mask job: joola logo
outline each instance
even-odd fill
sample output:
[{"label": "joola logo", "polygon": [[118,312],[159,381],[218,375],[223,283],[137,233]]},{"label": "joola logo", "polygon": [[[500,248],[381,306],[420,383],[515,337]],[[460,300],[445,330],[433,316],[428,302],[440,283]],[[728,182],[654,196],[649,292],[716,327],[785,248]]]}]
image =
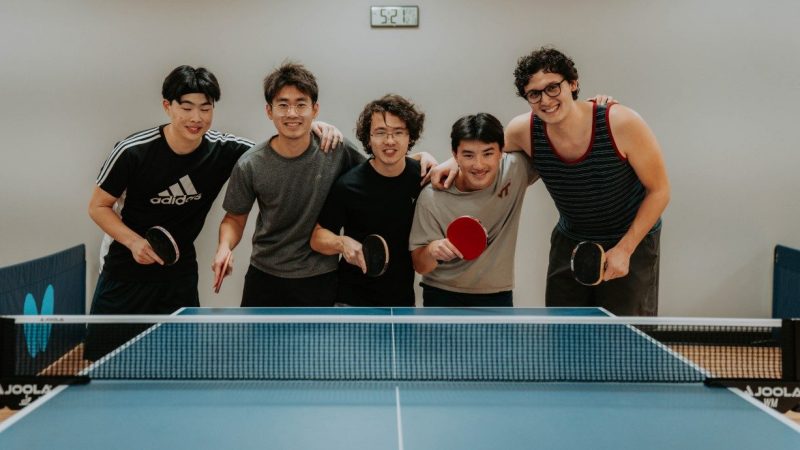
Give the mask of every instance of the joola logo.
[{"label": "joola logo", "polygon": [[[23,328],[28,352],[31,357],[35,357],[46,350],[52,328],[52,324],[24,324]],[[23,307],[23,315],[52,315],[54,311],[54,299],[55,301],[54,289],[52,285],[48,285],[44,293],[41,305],[41,308],[37,307],[37,303],[32,293],[26,295]]]},{"label": "joola logo", "polygon": [[795,387],[793,390],[783,386],[757,386],[755,393],[749,385],[744,389],[747,394],[758,398],[763,397],[777,397],[800,398],[800,387]]},{"label": "joola logo", "polygon": [[157,196],[150,199],[151,204],[172,205],[183,205],[192,200],[199,200],[202,198],[202,194],[197,192],[188,175],[186,175],[180,179],[177,183],[171,185],[168,189],[161,192]]},{"label": "joola logo", "polygon": [[33,395],[40,396],[52,391],[52,386],[48,384],[41,385],[27,384],[9,384],[4,386],[0,383],[0,395],[23,395],[28,396]]}]

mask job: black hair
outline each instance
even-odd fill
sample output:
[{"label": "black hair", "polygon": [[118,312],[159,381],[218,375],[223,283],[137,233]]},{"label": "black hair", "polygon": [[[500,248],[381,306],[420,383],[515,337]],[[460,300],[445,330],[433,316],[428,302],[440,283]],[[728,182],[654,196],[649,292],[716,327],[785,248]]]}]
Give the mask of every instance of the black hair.
[{"label": "black hair", "polygon": [[462,141],[475,140],[490,144],[497,143],[502,150],[504,146],[504,133],[502,123],[494,116],[487,113],[477,113],[479,114],[464,116],[459,119],[453,124],[451,134],[451,142],[452,152],[455,154],[459,145]]},{"label": "black hair", "polygon": [[179,101],[183,95],[195,93],[199,93],[204,94],[209,102],[213,104],[219,101],[221,94],[219,84],[214,74],[202,67],[195,68],[187,65],[181,65],[173,70],[164,80],[162,87],[162,97],[171,103],[173,101]]}]

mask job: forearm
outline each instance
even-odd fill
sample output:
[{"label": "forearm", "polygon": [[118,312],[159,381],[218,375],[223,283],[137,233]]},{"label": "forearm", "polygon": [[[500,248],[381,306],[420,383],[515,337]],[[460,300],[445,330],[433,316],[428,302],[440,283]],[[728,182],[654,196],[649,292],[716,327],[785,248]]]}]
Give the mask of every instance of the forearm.
[{"label": "forearm", "polygon": [[134,231],[124,224],[119,216],[114,211],[112,206],[102,205],[90,205],[88,212],[90,217],[102,230],[116,241],[128,248],[130,248],[135,241],[142,238],[139,234]]},{"label": "forearm", "polygon": [[340,235],[338,235],[327,229],[317,224],[311,236],[310,245],[313,250],[324,255],[335,255],[343,253],[344,249],[343,241]]},{"label": "forearm", "polygon": [[648,192],[645,197],[629,229],[616,246],[629,254],[633,253],[639,244],[649,232],[663,213],[670,199],[670,193],[668,188],[656,191]]},{"label": "forearm", "polygon": [[414,268],[417,273],[424,275],[433,271],[438,265],[438,261],[432,256],[427,245],[413,250],[411,255]]},{"label": "forearm", "polygon": [[219,232],[219,246],[224,246],[232,250],[236,247],[241,240],[247,219],[247,214],[241,215],[233,215],[227,212],[220,225]]}]

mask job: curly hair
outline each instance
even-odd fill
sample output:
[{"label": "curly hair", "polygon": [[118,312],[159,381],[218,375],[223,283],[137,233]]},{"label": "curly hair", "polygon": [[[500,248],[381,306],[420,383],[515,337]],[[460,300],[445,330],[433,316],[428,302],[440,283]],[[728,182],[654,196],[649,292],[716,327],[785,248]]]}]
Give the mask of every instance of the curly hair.
[{"label": "curly hair", "polygon": [[282,88],[288,86],[292,86],[296,88],[304,94],[309,96],[314,104],[317,102],[319,92],[316,80],[313,74],[302,65],[294,62],[286,62],[267,76],[263,82],[264,95],[266,102],[271,104],[273,100]]},{"label": "curly hair", "polygon": [[368,103],[360,114],[356,124],[356,136],[363,145],[366,152],[369,154],[373,154],[370,144],[370,134],[373,114],[378,113],[382,114],[385,120],[385,114],[389,113],[397,117],[404,122],[409,134],[409,143],[408,150],[412,148],[421,135],[423,129],[425,114],[417,109],[416,105],[404,97],[394,94],[387,94],[381,98]]},{"label": "curly hair", "polygon": [[[530,54],[520,58],[514,73],[517,95],[524,98],[525,94],[525,88],[533,75],[540,71],[560,74],[570,83],[578,80],[578,73],[573,60],[561,52],[551,47],[541,47]],[[572,94],[573,99],[577,101],[579,90],[579,86]]]}]

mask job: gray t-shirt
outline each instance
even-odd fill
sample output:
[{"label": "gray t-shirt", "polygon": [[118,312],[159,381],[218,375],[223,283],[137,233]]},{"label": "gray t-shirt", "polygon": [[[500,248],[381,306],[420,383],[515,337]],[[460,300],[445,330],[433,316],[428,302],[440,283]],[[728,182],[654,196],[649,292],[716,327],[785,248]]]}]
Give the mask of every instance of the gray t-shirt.
[{"label": "gray t-shirt", "polygon": [[271,275],[286,278],[306,278],[337,270],[338,255],[327,256],[313,251],[310,246],[310,237],[331,187],[337,178],[352,167],[364,161],[366,157],[348,140],[326,154],[319,149],[319,138],[313,135],[308,149],[298,157],[286,158],[277,153],[269,144],[272,139],[258,144],[244,154],[238,161],[232,172],[222,208],[234,215],[248,214],[251,210],[254,201],[258,200],[259,212],[252,241],[253,249],[250,263],[256,268]]},{"label": "gray t-shirt", "polygon": [[449,189],[438,191],[429,186],[422,191],[417,202],[409,243],[410,250],[425,246],[432,241],[445,238],[448,224],[457,217],[467,215],[478,218],[486,229],[488,236],[488,247],[476,260],[468,261],[457,258],[447,262],[440,262],[436,269],[423,276],[422,282],[433,287],[453,292],[477,294],[493,293],[512,290],[514,282],[514,259],[519,221],[526,188],[538,178],[530,163],[529,159],[522,151],[503,155],[494,184],[480,191],[466,192],[458,191],[454,182]]}]

